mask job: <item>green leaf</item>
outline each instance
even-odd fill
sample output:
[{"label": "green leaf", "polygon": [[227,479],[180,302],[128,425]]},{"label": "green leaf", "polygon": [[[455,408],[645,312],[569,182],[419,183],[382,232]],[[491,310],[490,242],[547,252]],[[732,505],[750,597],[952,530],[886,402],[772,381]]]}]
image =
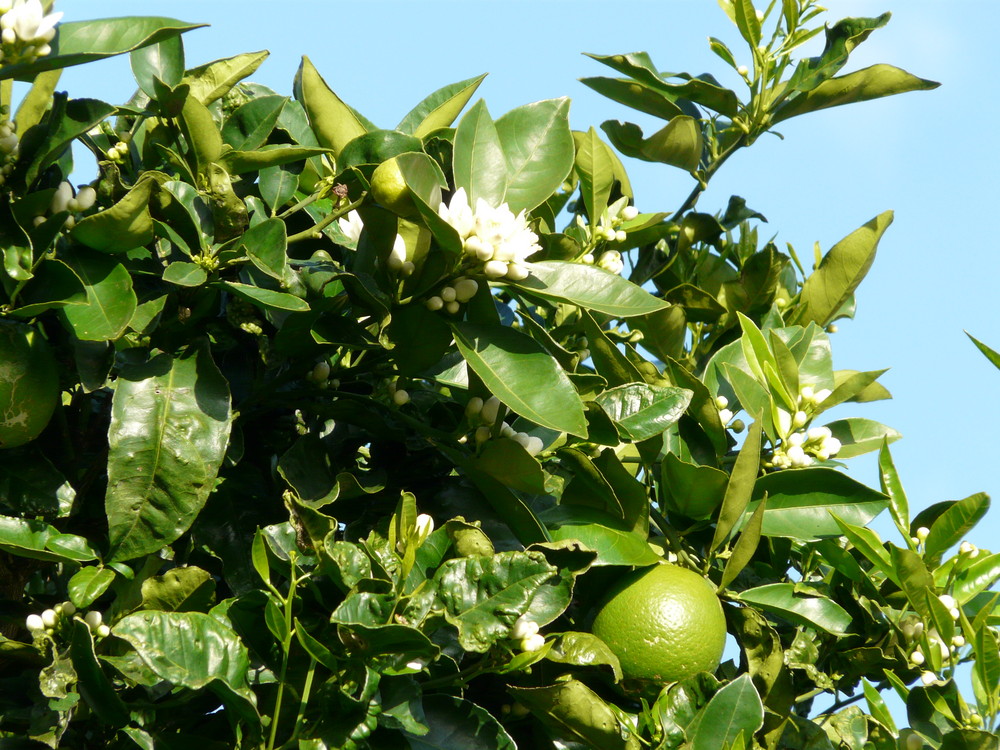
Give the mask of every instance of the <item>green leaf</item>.
[{"label": "green leaf", "polygon": [[266,309],[270,308],[295,312],[304,312],[310,309],[309,304],[304,300],[291,294],[246,284],[221,280],[218,284],[238,296],[259,307]]},{"label": "green leaf", "polygon": [[343,149],[338,158],[338,169],[343,170],[353,166],[372,164],[378,164],[403,153],[416,152],[422,152],[422,141],[414,136],[395,131],[378,129],[367,132],[350,141]]},{"label": "green leaf", "polygon": [[116,577],[112,569],[97,565],[81,567],[68,582],[67,587],[70,601],[78,608],[82,609],[88,607],[106,591]]},{"label": "green leaf", "polygon": [[594,400],[613,421],[623,438],[637,442],[660,435],[669,427],[677,422],[684,413],[691,399],[691,392],[682,388],[650,386],[644,383],[630,383],[603,391]]},{"label": "green leaf", "polygon": [[236,150],[250,151],[260,148],[267,140],[277,123],[285,104],[289,101],[287,97],[272,95],[254,99],[238,107],[228,116],[223,124],[221,131],[224,142]]},{"label": "green leaf", "polygon": [[98,556],[84,537],[60,533],[58,529],[40,520],[32,519],[21,519],[0,515],[0,549],[16,556],[45,561],[68,562],[76,561],[80,562],[97,560]]},{"label": "green leaf", "polygon": [[704,519],[712,515],[722,504],[730,474],[713,467],[693,464],[683,460],[673,453],[667,453],[661,463],[661,479],[660,487],[668,510],[690,519]]},{"label": "green leaf", "polygon": [[52,104],[52,97],[62,73],[61,68],[37,74],[31,84],[31,87],[18,106],[14,120],[17,132],[24,133],[30,128],[39,123]]},{"label": "green leaf", "polygon": [[448,748],[460,748],[464,750],[516,750],[517,746],[500,723],[487,710],[467,700],[442,694],[433,694],[424,697],[422,701],[424,717],[428,730],[426,734],[418,735],[409,728],[404,729],[403,733],[411,750],[444,750]]},{"label": "green leaf", "polygon": [[763,724],[764,716],[764,707],[749,674],[743,674],[720,689],[712,698],[699,715],[690,745],[693,750],[718,750],[722,748],[732,748],[738,737],[742,736],[745,743]]},{"label": "green leaf", "polygon": [[[22,151],[21,159],[30,153],[30,160],[25,172],[24,180],[27,185],[31,185],[43,171],[58,160],[74,140],[86,133],[117,111],[112,105],[93,99],[75,99],[67,101],[65,92],[57,92],[54,96],[53,105],[48,115],[37,128],[47,131],[36,136],[43,138],[33,153],[26,147],[36,135],[36,131],[24,134],[21,147]],[[17,65],[0,67],[0,80],[9,70]]]},{"label": "green leaf", "polygon": [[296,74],[295,85],[296,98],[301,102],[307,114],[311,126],[320,145],[332,150],[335,156],[339,156],[342,149],[353,139],[370,130],[353,109],[343,102],[326,83],[308,58],[304,56]]},{"label": "green leaf", "polygon": [[423,139],[437,129],[450,127],[458,115],[468,102],[486,76],[482,75],[445,86],[425,98],[404,117],[396,129]]},{"label": "green leaf", "polygon": [[62,314],[78,339],[90,341],[116,340],[125,331],[137,305],[137,299],[132,287],[132,278],[125,266],[112,258],[78,250],[74,255],[65,255],[63,260],[72,270],[83,285],[87,296],[87,305],[68,305],[62,309]]},{"label": "green leaf", "polygon": [[881,449],[883,445],[893,442],[901,437],[900,433],[893,429],[875,421],[863,418],[848,418],[834,421],[826,425],[831,431],[832,436],[841,441],[842,447],[835,456],[839,459],[846,459]]},{"label": "green leaf", "polygon": [[897,583],[906,596],[911,605],[925,620],[929,620],[930,614],[926,595],[933,590],[934,584],[933,578],[922,558],[919,554],[911,550],[890,545],[891,564],[897,578]]},{"label": "green leaf", "polygon": [[509,691],[514,698],[529,709],[541,720],[554,726],[558,733],[595,750],[638,750],[641,746],[638,741],[625,726],[620,723],[614,711],[595,693],[583,683],[573,679],[550,686],[540,687],[509,687]]},{"label": "green leaf", "polygon": [[977,347],[992,364],[1000,370],[1000,354],[974,337],[966,331],[966,335],[970,338]]},{"label": "green leaf", "polygon": [[578,632],[566,632],[557,637],[553,645],[546,653],[545,658],[553,662],[578,666],[609,666],[617,681],[621,680],[622,676],[619,659],[603,641],[590,633]]},{"label": "green leaf", "polygon": [[795,583],[776,583],[760,586],[740,592],[738,596],[741,601],[757,606],[769,613],[774,614],[791,622],[817,628],[837,636],[844,636],[852,621],[850,614],[839,605],[825,596],[815,596],[795,593]]},{"label": "green leaf", "polygon": [[576,150],[575,170],[580,180],[581,193],[588,216],[595,219],[600,216],[608,204],[615,179],[615,164],[617,160],[610,148],[602,140],[592,126],[586,133],[573,132]]},{"label": "green leaf", "polygon": [[133,73],[140,88],[150,99],[157,100],[157,85],[154,80],[173,88],[182,81],[185,70],[182,38],[178,35],[169,37],[158,42],[133,50],[130,54],[130,62]]},{"label": "green leaf", "polygon": [[455,133],[453,161],[454,183],[456,188],[465,188],[470,206],[475,207],[477,199],[481,198],[494,208],[504,202],[508,181],[506,158],[497,129],[483,100],[479,100],[461,119]]},{"label": "green leaf", "polygon": [[207,612],[214,603],[216,583],[209,572],[194,566],[172,568],[161,576],[153,576],[142,582],[141,588],[143,609],[180,612],[189,611],[198,611]]},{"label": "green leaf", "polygon": [[541,552],[503,552],[490,556],[475,556],[451,559],[442,564],[434,578],[447,621],[458,628],[459,641],[465,650],[486,653],[496,641],[508,637],[510,629],[516,619],[527,610],[535,593],[542,584],[558,574],[558,570],[549,564]]},{"label": "green leaf", "polygon": [[978,557],[961,568],[954,578],[952,593],[955,598],[961,605],[965,605],[977,595],[991,587],[1000,577],[1000,553]]},{"label": "green leaf", "polygon": [[863,690],[871,715],[894,734],[898,733],[893,717],[879,691],[870,684],[867,679],[862,679]]},{"label": "green leaf", "polygon": [[930,532],[925,542],[925,555],[930,560],[938,560],[946,550],[962,541],[966,535],[986,514],[990,506],[990,498],[984,493],[977,493],[961,500],[950,503],[945,511],[939,515],[930,527]]},{"label": "green leaf", "polygon": [[121,727],[129,722],[129,712],[100,665],[95,652],[93,638],[89,626],[76,618],[72,624],[72,633],[69,652],[78,680],[77,687],[83,699],[102,723],[115,727]]},{"label": "green leaf", "polygon": [[893,220],[893,212],[887,211],[876,217],[835,244],[823,258],[816,270],[806,279],[800,294],[800,305],[795,316],[795,322],[804,323],[811,321],[825,327],[833,318],[845,301],[849,299],[866,275],[874,259],[879,240]]},{"label": "green leaf", "polygon": [[767,495],[767,508],[764,514],[762,533],[766,536],[775,536],[806,540],[818,539],[827,536],[839,536],[842,531],[830,513],[856,526],[863,526],[888,506],[888,497],[833,469],[818,467],[814,468],[786,470],[772,473],[758,479],[754,488],[754,502]]},{"label": "green leaf", "polygon": [[246,680],[250,664],[247,650],[233,630],[208,614],[192,612],[173,612],[143,611],[126,616],[113,626],[112,634],[126,641],[133,647],[147,666],[161,678],[174,685],[197,690],[205,687],[216,681],[221,681],[235,693],[251,701],[251,695]]},{"label": "green leaf", "polygon": [[59,23],[57,40],[53,43],[53,52],[32,62],[6,65],[0,70],[0,80],[12,78],[19,80],[29,80],[38,73],[59,68],[64,68],[125,53],[178,35],[207,24],[190,24],[170,18],[158,17],[119,17],[108,19]]},{"label": "green leaf", "polygon": [[620,519],[608,513],[583,506],[559,506],[539,514],[539,518],[545,523],[552,541],[575,541],[598,554],[593,565],[611,565],[644,566],[658,563],[661,558],[649,547],[646,534],[637,533]]},{"label": "green leaf", "polygon": [[299,186],[299,175],[302,171],[301,167],[283,165],[260,168],[258,179],[258,185],[262,198],[267,205],[273,215],[293,198]]},{"label": "green leaf", "polygon": [[568,115],[570,103],[568,97],[541,101],[519,107],[503,115],[495,124],[497,133],[507,163],[507,184],[505,200],[515,214],[522,210],[529,211],[542,203],[557,191],[574,166],[575,149],[574,140],[569,126]]},{"label": "green leaf", "polygon": [[96,250],[108,253],[123,253],[148,244],[154,239],[153,221],[149,211],[149,204],[151,192],[156,185],[155,179],[140,179],[134,187],[120,200],[113,206],[100,212],[81,219],[72,230],[71,235],[74,239]]},{"label": "green leaf", "polygon": [[908,500],[900,480],[888,447],[888,440],[881,446],[878,460],[881,490],[889,499],[889,510],[895,524],[902,535],[909,536],[909,530],[910,524]]},{"label": "green leaf", "polygon": [[749,519],[732,549],[732,553],[726,563],[718,586],[719,592],[730,584],[749,563],[757,549],[761,536],[763,516],[766,505],[766,495]]},{"label": "green leaf", "polygon": [[633,123],[616,121],[605,121],[601,126],[613,145],[625,155],[646,161],[666,164],[680,168],[690,172],[698,168],[701,158],[703,146],[703,140],[701,128],[695,119],[686,115],[674,117],[666,126],[645,139],[641,128]]},{"label": "green leaf", "polygon": [[457,347],[471,368],[498,399],[515,412],[541,426],[583,437],[586,433],[586,422],[582,403],[570,380],[554,359],[531,338],[508,327],[457,322],[452,324]]},{"label": "green leaf", "polygon": [[906,71],[888,64],[877,64],[870,67],[824,81],[807,93],[792,98],[774,112],[773,120],[775,124],[795,116],[827,108],[885,97],[911,91],[936,89],[939,83],[914,76]]},{"label": "green leaf", "polygon": [[753,47],[757,47],[761,40],[761,25],[756,13],[752,0],[730,0],[735,17],[736,24],[745,41]]},{"label": "green leaf", "polygon": [[235,84],[254,73],[269,55],[267,50],[249,53],[243,53],[232,57],[216,60],[189,70],[182,80],[182,84],[189,86],[189,94],[195,97],[202,103],[207,105],[221,98],[230,91]]},{"label": "green leaf", "polygon": [[528,264],[531,273],[525,280],[510,284],[515,288],[546,299],[573,304],[618,318],[625,318],[648,314],[670,307],[669,303],[653,296],[637,285],[620,276],[591,265],[562,261],[545,261]]},{"label": "green leaf", "polygon": [[709,551],[714,551],[726,542],[732,532],[740,521],[754,494],[759,469],[762,434],[761,426],[758,420],[750,428],[738,455],[726,487],[724,498]]},{"label": "green leaf", "polygon": [[309,158],[329,153],[329,149],[314,147],[306,147],[284,144],[269,144],[258,150],[246,151],[228,151],[221,155],[218,162],[230,175],[238,175],[277,166],[299,162]]},{"label": "green leaf", "polygon": [[162,279],[166,282],[180,286],[189,287],[197,287],[207,282],[208,275],[203,267],[193,263],[176,261],[169,264],[164,271]]},{"label": "green leaf", "polygon": [[518,442],[505,438],[500,438],[486,442],[479,454],[471,460],[471,466],[492,476],[502,483],[516,490],[532,494],[545,495],[544,485],[545,475],[539,462],[529,454]]},{"label": "green leaf", "polygon": [[673,99],[658,88],[634,80],[603,77],[580,78],[580,82],[604,96],[631,108],[665,120],[669,120],[684,113],[680,107],[674,103]]},{"label": "green leaf", "polygon": [[121,373],[114,393],[109,434],[108,483],[106,502],[112,559],[120,561],[151,553],[174,541],[189,528],[214,488],[217,474],[226,451],[232,419],[228,387],[205,349],[176,359],[162,353],[146,364],[127,368]]}]

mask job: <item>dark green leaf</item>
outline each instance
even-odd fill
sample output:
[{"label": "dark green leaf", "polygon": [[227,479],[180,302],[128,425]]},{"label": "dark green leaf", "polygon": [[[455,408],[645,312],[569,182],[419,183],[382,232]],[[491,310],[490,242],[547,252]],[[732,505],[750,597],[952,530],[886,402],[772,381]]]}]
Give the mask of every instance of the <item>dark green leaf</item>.
[{"label": "dark green leaf", "polygon": [[491,206],[499,206],[504,200],[508,182],[506,159],[496,126],[491,118],[483,100],[479,100],[461,119],[455,134],[453,165],[455,186],[465,188],[470,206],[474,207],[478,199],[482,198]]},{"label": "dark green leaf", "polygon": [[1000,369],[1000,353],[997,352],[978,340],[966,331],[966,334],[994,366]]},{"label": "dark green leaf", "polygon": [[162,353],[145,365],[124,369],[115,389],[109,432],[108,487],[106,502],[112,558],[119,561],[154,552],[178,538],[191,525],[214,488],[217,473],[225,454],[231,423],[229,388],[205,350],[176,359]]},{"label": "dark green leaf", "polygon": [[567,302],[618,318],[624,318],[652,313],[669,307],[669,303],[655,297],[626,279],[592,265],[561,261],[546,261],[529,264],[531,275],[525,280],[511,284],[516,288],[525,290],[531,294],[560,302]]},{"label": "dark green leaf", "polygon": [[414,135],[419,138],[424,138],[437,129],[450,127],[458,115],[468,102],[486,76],[485,74],[445,86],[428,96],[409,112],[397,126],[397,130]]},{"label": "dark green leaf", "polygon": [[741,519],[755,492],[755,486],[759,469],[762,432],[759,422],[755,422],[750,428],[738,455],[727,485],[717,524],[709,550],[713,551],[724,544]]},{"label": "dark green leaf", "polygon": [[196,287],[206,283],[208,279],[208,275],[204,268],[194,263],[179,261],[174,261],[168,265],[163,274],[163,280],[169,283],[185,287]]},{"label": "dark green leaf", "polygon": [[575,147],[568,120],[569,102],[567,98],[540,101],[519,107],[503,115],[495,124],[497,133],[507,163],[507,184],[505,200],[515,214],[522,210],[530,211],[550,197],[567,177],[574,164]]},{"label": "dark green leaf", "polygon": [[68,582],[67,587],[70,601],[78,608],[82,609],[88,607],[107,590],[116,577],[112,569],[97,565],[81,567]]},{"label": "dark green leaf", "polygon": [[415,735],[411,729],[404,729],[403,733],[412,750],[444,750],[448,748],[467,750],[516,750],[516,745],[504,729],[490,713],[481,707],[463,699],[440,694],[423,697],[424,720],[428,728],[427,734]]},{"label": "dark green leaf", "polygon": [[944,551],[963,540],[967,533],[984,517],[990,506],[990,498],[985,493],[977,493],[962,500],[951,503],[943,513],[939,515],[930,527],[930,532],[925,543],[925,555],[931,560],[939,560]]},{"label": "dark green leaf", "polygon": [[691,739],[691,750],[718,750],[722,748],[731,748],[741,734],[745,743],[763,725],[764,715],[764,707],[749,674],[742,674],[717,692],[703,710],[697,721],[697,726]]},{"label": "dark green leaf", "polygon": [[193,566],[173,568],[160,576],[153,576],[142,582],[141,589],[144,609],[181,612],[188,611],[208,611],[214,602],[216,582],[206,570]]},{"label": "dark green leaf", "polygon": [[236,295],[245,299],[258,307],[285,310],[292,312],[300,312],[307,311],[311,308],[306,301],[289,293],[281,292],[251,285],[226,281],[222,281],[218,284]]},{"label": "dark green leaf", "polygon": [[903,436],[895,430],[872,420],[861,418],[849,418],[837,420],[826,425],[831,431],[833,437],[841,441],[842,446],[836,458],[849,458],[880,449],[885,444],[893,442]]},{"label": "dark green leaf", "polygon": [[576,541],[599,555],[593,565],[612,565],[643,566],[657,563],[661,558],[649,547],[646,534],[636,533],[618,518],[598,510],[581,506],[558,506],[539,515],[540,519],[547,525],[549,535],[553,541]]},{"label": "dark green leaf", "polygon": [[304,107],[315,135],[321,145],[332,150],[335,157],[353,139],[365,133],[369,129],[353,109],[343,102],[330,88],[307,57],[303,57],[301,64],[297,72],[295,84],[296,97]]},{"label": "dark green leaf", "polygon": [[93,638],[89,627],[79,619],[72,622],[72,638],[69,651],[78,680],[78,688],[83,699],[98,718],[104,723],[114,727],[120,727],[129,722],[129,712],[100,665],[95,652]]},{"label": "dark green leaf", "polygon": [[673,119],[664,127],[646,139],[640,127],[632,123],[615,121],[605,121],[601,126],[613,145],[625,155],[651,162],[663,163],[681,168],[690,172],[698,168],[702,154],[703,142],[701,129],[696,120],[690,116],[682,115]]},{"label": "dark green leaf", "polygon": [[152,99],[157,99],[156,80],[169,87],[173,87],[180,83],[185,70],[182,38],[178,35],[169,37],[158,42],[133,50],[130,55],[130,61],[133,73],[141,90]]},{"label": "dark green leaf", "polygon": [[90,546],[88,541],[83,537],[60,533],[56,528],[40,520],[14,518],[0,515],[0,549],[16,556],[46,561],[89,561],[98,559],[98,555]]},{"label": "dark green leaf", "polygon": [[508,327],[452,323],[458,348],[471,368],[497,398],[515,412],[537,424],[558,431],[580,436],[586,436],[586,423],[583,406],[574,387],[556,361],[528,336]]},{"label": "dark green leaf", "polygon": [[659,435],[682,416],[691,400],[691,392],[681,388],[651,386],[644,383],[631,383],[606,390],[594,399],[613,421],[623,438],[637,442]]},{"label": "dark green leaf", "polygon": [[712,515],[722,504],[729,479],[729,475],[725,472],[710,466],[701,466],[684,461],[673,453],[667,453],[661,463],[661,490],[667,509],[684,517],[694,519],[704,519]]},{"label": "dark green leaf", "polygon": [[219,99],[229,92],[237,83],[255,72],[269,55],[268,51],[259,51],[216,60],[189,70],[181,82],[189,87],[190,95],[194,96],[201,102],[207,105]]},{"label": "dark green leaf", "polygon": [[739,597],[741,601],[758,606],[766,611],[795,623],[818,628],[834,635],[844,635],[852,622],[850,614],[839,605],[827,597],[796,594],[794,583],[773,583],[740,592]]},{"label": "dark green leaf", "polygon": [[261,147],[267,140],[275,126],[288,99],[282,96],[274,95],[256,98],[240,106],[227,117],[222,127],[221,134],[224,142],[237,151],[252,151]]}]

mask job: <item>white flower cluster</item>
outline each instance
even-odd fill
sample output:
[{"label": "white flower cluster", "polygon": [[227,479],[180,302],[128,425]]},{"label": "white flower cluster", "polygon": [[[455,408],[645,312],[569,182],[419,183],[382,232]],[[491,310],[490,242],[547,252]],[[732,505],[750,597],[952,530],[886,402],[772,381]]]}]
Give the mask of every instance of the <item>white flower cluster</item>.
[{"label": "white flower cluster", "polygon": [[520,616],[515,622],[510,631],[510,639],[519,641],[519,645],[522,651],[531,652],[537,651],[543,647],[545,643],[545,638],[539,631],[539,627],[538,623],[532,620],[526,614]]},{"label": "white flower cluster", "polygon": [[40,0],[0,0],[0,64],[29,63],[52,52],[50,43],[55,38],[56,25],[63,16],[62,12],[52,13],[46,16]]},{"label": "white flower cluster", "polygon": [[[68,600],[52,608],[44,610],[41,614],[31,614],[26,619],[26,627],[34,635],[43,633],[52,637],[58,627],[77,614],[77,608]],[[101,612],[94,610],[90,610],[82,618],[95,636],[102,638],[107,637],[111,632],[109,626],[104,624]]]},{"label": "white flower cluster", "polygon": [[723,426],[738,434],[742,432],[745,428],[744,422],[739,419],[734,419],[735,413],[727,407],[730,405],[727,397],[719,395],[715,401],[716,405],[719,410],[719,417]]},{"label": "white flower cluster", "polygon": [[[600,217],[596,225],[588,226],[580,215],[576,218],[577,224],[585,233],[589,247],[593,248],[600,242],[612,242],[621,243],[627,240],[627,232],[621,228],[623,223],[634,220],[639,214],[638,209],[627,204],[627,198],[621,198],[609,207]],[[624,268],[624,261],[620,252],[616,250],[606,250],[597,257],[592,251],[584,254],[580,259],[584,264],[594,264],[614,274],[620,274]]]},{"label": "white flower cluster", "polygon": [[831,431],[826,427],[817,427],[804,431],[792,432],[774,452],[769,464],[772,468],[799,468],[809,466],[816,460],[825,461],[834,456],[840,451],[842,444],[837,438],[832,437]]},{"label": "white flower cluster", "polygon": [[424,302],[428,310],[435,311],[444,309],[451,314],[455,314],[459,312],[461,304],[469,301],[478,293],[479,285],[476,280],[465,276],[459,276],[448,285],[441,288],[436,295],[430,297]]},{"label": "white flower cluster", "polygon": [[[937,651],[940,655],[941,664],[947,666],[959,657],[957,652],[968,644],[965,638],[960,631],[950,639],[950,643],[945,643],[937,630],[933,629],[927,632],[926,647]],[[950,594],[940,594],[937,599],[948,609],[951,620],[958,621],[961,615],[957,601]],[[909,659],[913,665],[919,667],[924,665],[927,661],[928,657],[919,646],[911,652]],[[921,680],[924,685],[930,685],[938,682],[940,678],[934,671],[924,670],[921,674]],[[910,636],[914,639],[921,639],[924,633],[924,622],[918,622],[914,627]],[[959,631],[961,626],[956,626]]]},{"label": "white flower cluster", "polygon": [[[477,444],[482,444],[492,437],[494,428],[500,415],[501,402],[495,395],[484,401],[481,397],[472,397],[466,407],[465,414],[471,425],[478,421],[480,425],[475,429],[474,438]],[[500,437],[505,437],[521,445],[529,455],[535,456],[543,449],[544,444],[540,438],[516,431],[507,422],[501,422],[499,432]]]},{"label": "white flower cluster", "polygon": [[470,206],[465,188],[459,188],[453,195],[449,204],[441,203],[438,210],[439,216],[456,230],[462,241],[465,254],[471,260],[481,261],[484,274],[489,278],[495,279],[506,278],[513,281],[526,279],[530,272],[525,264],[528,257],[541,250],[537,236],[528,226],[524,210],[515,216],[506,202],[495,208],[480,197],[474,209]]}]

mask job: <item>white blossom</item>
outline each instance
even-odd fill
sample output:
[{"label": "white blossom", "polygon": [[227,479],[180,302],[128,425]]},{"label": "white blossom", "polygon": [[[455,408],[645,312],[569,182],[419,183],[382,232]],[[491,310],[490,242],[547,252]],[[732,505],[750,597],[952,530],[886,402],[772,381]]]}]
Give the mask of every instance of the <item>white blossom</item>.
[{"label": "white blossom", "polygon": [[635,219],[639,214],[638,209],[634,206],[629,205],[624,207],[621,212],[620,216],[626,221],[631,221]]},{"label": "white blossom", "polygon": [[539,633],[539,627],[538,623],[532,620],[526,614],[520,616],[513,625],[510,633],[510,637],[515,640],[521,640]]},{"label": "white blossom", "polygon": [[537,651],[543,647],[545,642],[545,638],[541,633],[536,633],[523,638],[520,642],[521,649],[526,652],[532,652]]},{"label": "white blossom", "polygon": [[353,243],[357,243],[364,226],[363,221],[356,210],[352,210],[346,216],[338,219],[338,224],[341,230]]},{"label": "white blossom", "polygon": [[26,619],[26,626],[28,630],[33,632],[43,630],[45,627],[45,623],[39,615],[35,614],[30,614]]}]

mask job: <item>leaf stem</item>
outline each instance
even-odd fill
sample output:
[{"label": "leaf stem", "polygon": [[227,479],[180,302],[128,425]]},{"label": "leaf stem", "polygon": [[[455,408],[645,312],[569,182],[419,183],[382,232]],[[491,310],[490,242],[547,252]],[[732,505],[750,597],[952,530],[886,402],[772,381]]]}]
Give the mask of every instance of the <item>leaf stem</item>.
[{"label": "leaf stem", "polygon": [[363,192],[362,195],[356,200],[339,209],[334,210],[311,228],[292,235],[287,238],[287,243],[290,244],[312,238],[316,232],[320,232],[336,220],[346,215],[351,211],[361,206],[368,194]]}]

